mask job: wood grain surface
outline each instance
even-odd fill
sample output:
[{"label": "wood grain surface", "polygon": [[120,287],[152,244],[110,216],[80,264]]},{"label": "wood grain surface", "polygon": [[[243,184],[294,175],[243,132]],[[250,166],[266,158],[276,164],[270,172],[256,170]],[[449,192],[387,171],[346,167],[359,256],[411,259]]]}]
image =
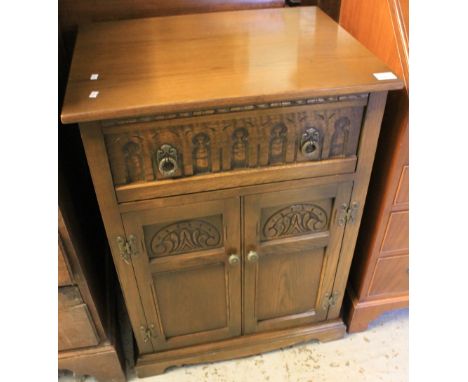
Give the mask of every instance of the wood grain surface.
[{"label": "wood grain surface", "polygon": [[[66,123],[147,115],[164,112],[191,110],[211,106],[238,105],[254,102],[294,99],[306,96],[331,95],[397,89],[403,85],[400,79],[378,81],[372,73],[389,71],[388,67],[369,52],[343,29],[316,7],[268,9],[175,16],[94,24],[81,28],[77,39],[62,114],[62,121]],[[97,98],[88,98],[92,91],[99,91]],[[99,74],[98,80],[90,81],[91,74]]]},{"label": "wood grain surface", "polygon": [[409,0],[374,0],[366,2],[355,0],[342,0],[341,4],[340,24],[389,66],[405,83],[405,89],[389,93],[377,150],[360,232],[357,242],[348,285],[348,298],[344,315],[350,333],[366,329],[369,322],[386,310],[398,309],[408,305],[408,274],[405,264],[408,260],[409,158],[408,144],[409,130],[409,50],[408,46],[409,38]]}]

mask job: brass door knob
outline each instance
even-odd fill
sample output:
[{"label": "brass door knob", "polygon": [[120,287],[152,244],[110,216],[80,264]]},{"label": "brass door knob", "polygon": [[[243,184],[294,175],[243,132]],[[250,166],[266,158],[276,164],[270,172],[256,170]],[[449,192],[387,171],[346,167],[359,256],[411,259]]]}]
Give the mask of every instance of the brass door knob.
[{"label": "brass door knob", "polygon": [[238,255],[235,254],[231,254],[228,259],[230,265],[236,265],[240,263],[240,259]]},{"label": "brass door knob", "polygon": [[247,260],[252,263],[257,262],[259,257],[257,252],[253,251],[249,251],[248,255],[247,256]]}]

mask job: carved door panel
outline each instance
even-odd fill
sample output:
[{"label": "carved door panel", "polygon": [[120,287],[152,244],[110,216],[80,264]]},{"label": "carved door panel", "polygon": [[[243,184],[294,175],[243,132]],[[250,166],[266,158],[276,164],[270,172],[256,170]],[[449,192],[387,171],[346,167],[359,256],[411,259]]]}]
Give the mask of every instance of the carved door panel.
[{"label": "carved door panel", "polygon": [[244,210],[245,221],[244,228],[244,332],[249,333],[279,329],[321,321],[327,319],[329,297],[332,290],[344,229],[336,215],[342,205],[349,202],[352,186],[352,182],[330,184],[311,188],[301,188],[284,191],[258,194],[245,197]]},{"label": "carved door panel", "polygon": [[176,348],[241,335],[241,261],[239,253],[240,247],[240,203],[239,198],[226,199],[158,208],[126,213],[122,215],[128,240],[134,238],[134,246],[137,252],[131,257],[149,328],[141,328],[146,331],[148,339],[156,350]]}]

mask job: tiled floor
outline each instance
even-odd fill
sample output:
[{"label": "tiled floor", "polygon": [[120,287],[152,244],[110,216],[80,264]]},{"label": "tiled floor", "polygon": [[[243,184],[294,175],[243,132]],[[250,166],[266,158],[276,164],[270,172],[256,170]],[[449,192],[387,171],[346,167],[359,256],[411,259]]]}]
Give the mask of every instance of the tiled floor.
[{"label": "tiled floor", "polygon": [[263,382],[318,382],[367,381],[404,382],[408,380],[408,309],[388,312],[372,323],[367,331],[350,335],[341,340],[325,343],[308,343],[256,356],[230,361],[171,369],[163,375],[139,379],[131,375],[130,382],[244,382],[248,381]]}]

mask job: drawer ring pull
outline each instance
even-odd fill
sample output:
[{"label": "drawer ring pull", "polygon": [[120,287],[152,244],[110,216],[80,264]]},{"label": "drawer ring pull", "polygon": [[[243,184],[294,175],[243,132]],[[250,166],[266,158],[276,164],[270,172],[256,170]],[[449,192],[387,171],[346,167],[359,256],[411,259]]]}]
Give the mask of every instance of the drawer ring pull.
[{"label": "drawer ring pull", "polygon": [[302,136],[301,143],[301,153],[309,159],[319,159],[318,157],[320,154],[318,150],[320,149],[321,135],[320,130],[314,127],[310,127],[312,128],[308,128]]},{"label": "drawer ring pull", "polygon": [[169,177],[175,174],[178,169],[178,164],[177,160],[178,156],[177,150],[172,145],[164,144],[158,149],[156,157],[158,168],[161,174],[166,177]]}]

